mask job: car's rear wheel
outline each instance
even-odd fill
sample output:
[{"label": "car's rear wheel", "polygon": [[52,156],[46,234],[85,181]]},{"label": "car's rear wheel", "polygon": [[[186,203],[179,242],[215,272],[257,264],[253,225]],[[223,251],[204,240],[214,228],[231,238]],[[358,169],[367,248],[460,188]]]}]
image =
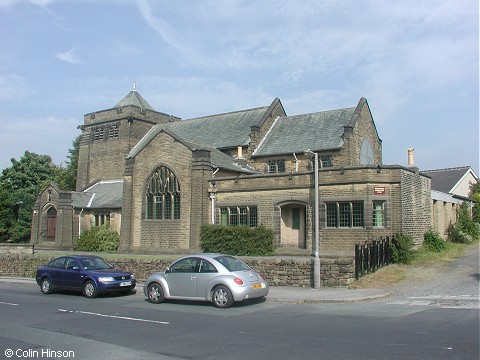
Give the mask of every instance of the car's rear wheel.
[{"label": "car's rear wheel", "polygon": [[218,307],[219,308],[227,308],[232,306],[234,302],[234,300],[230,290],[226,286],[222,285],[218,285],[220,286],[215,287],[213,291],[212,299],[214,306]]},{"label": "car's rear wheel", "polygon": [[147,289],[147,293],[148,301],[152,303],[158,304],[164,301],[164,297],[163,290],[160,284],[156,283],[153,283],[149,285]]},{"label": "car's rear wheel", "polygon": [[91,281],[90,280],[86,282],[85,283],[83,287],[83,295],[88,298],[95,298],[97,295],[97,290],[95,284]]},{"label": "car's rear wheel", "polygon": [[41,282],[41,285],[40,285],[42,293],[47,294],[51,294],[53,291],[53,287],[50,280],[47,278],[43,278]]}]

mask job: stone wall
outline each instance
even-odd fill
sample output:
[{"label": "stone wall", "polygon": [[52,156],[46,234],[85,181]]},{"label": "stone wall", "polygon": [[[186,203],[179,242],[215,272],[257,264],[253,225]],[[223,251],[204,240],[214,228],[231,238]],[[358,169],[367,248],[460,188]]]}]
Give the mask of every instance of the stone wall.
[{"label": "stone wall", "polygon": [[422,246],[424,233],[432,228],[431,217],[432,212],[431,189],[431,179],[419,173],[417,168],[411,168],[410,171],[402,171],[401,176],[402,185],[401,188],[401,195],[402,233],[411,235],[414,241],[416,246]]},{"label": "stone wall", "polygon": [[[255,270],[264,276],[272,286],[290,286],[313,287],[313,257],[266,257],[257,258],[249,257],[242,259]],[[346,286],[354,282],[355,277],[354,257],[338,257],[333,256],[321,258],[321,274],[322,286],[332,287],[337,286]],[[49,262],[53,257],[43,255],[29,254],[0,254],[0,276],[19,277],[34,277],[36,268]],[[138,280],[142,282],[151,274],[158,271],[162,271],[177,257],[157,259],[148,257],[143,258],[108,258],[107,260],[118,268],[133,272]]]},{"label": "stone wall", "polygon": [[0,254],[33,254],[34,252],[34,245],[30,244],[0,244]]}]

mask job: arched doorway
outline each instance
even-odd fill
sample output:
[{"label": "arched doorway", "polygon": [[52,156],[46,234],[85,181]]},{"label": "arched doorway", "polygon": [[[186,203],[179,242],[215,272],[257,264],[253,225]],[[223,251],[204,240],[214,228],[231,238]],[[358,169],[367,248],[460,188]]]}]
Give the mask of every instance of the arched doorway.
[{"label": "arched doorway", "polygon": [[280,207],[281,211],[281,240],[280,242],[282,247],[287,247],[305,249],[306,247],[306,206],[302,204],[287,204]]},{"label": "arched doorway", "polygon": [[47,227],[46,231],[47,237],[46,236],[47,241],[55,241],[56,223],[57,212],[55,208],[54,207],[50,207],[47,211]]}]

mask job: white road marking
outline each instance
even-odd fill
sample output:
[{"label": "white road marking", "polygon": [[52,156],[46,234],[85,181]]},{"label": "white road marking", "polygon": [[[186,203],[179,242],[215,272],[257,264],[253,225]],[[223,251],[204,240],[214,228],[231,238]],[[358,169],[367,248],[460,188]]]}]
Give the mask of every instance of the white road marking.
[{"label": "white road marking", "polygon": [[84,311],[72,310],[58,309],[58,311],[63,312],[73,313],[77,313],[96,316],[103,317],[119,319],[124,320],[136,321],[143,322],[161,324],[168,325],[171,323],[167,322],[160,321],[145,319],[135,318],[123,316],[111,315],[97,313]]},{"label": "white road marking", "polygon": [[0,304],[6,305],[17,306],[20,304],[12,303],[4,302],[0,302]]}]

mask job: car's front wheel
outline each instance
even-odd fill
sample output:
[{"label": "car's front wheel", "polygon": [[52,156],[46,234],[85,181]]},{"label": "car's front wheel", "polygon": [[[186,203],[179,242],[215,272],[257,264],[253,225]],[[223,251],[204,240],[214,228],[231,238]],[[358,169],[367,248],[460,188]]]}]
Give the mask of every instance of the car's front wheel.
[{"label": "car's front wheel", "polygon": [[226,286],[222,285],[218,285],[213,291],[213,294],[212,299],[214,306],[218,307],[219,308],[227,308],[232,306],[234,302],[234,300],[230,290]]},{"label": "car's front wheel", "polygon": [[42,293],[47,294],[51,294],[53,291],[53,287],[50,280],[47,278],[43,278],[41,282],[41,285],[40,285]]},{"label": "car's front wheel", "polygon": [[153,283],[149,285],[147,289],[147,293],[148,301],[152,303],[158,304],[164,301],[164,296],[162,286],[157,283]]},{"label": "car's front wheel", "polygon": [[97,295],[97,290],[95,284],[90,280],[86,282],[85,283],[83,287],[83,295],[88,298],[95,298]]}]

